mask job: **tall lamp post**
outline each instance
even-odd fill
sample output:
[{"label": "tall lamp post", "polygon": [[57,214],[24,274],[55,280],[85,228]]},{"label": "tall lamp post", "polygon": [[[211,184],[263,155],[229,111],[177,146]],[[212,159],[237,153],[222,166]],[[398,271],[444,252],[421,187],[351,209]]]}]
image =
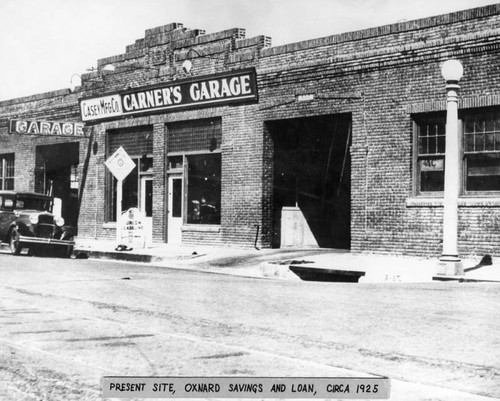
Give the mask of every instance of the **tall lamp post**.
[{"label": "tall lamp post", "polygon": [[460,178],[459,173],[460,169],[459,148],[458,113],[458,98],[457,94],[459,87],[458,83],[463,75],[463,68],[461,63],[457,60],[448,60],[443,64],[441,69],[442,75],[446,82],[447,98],[447,108],[445,142],[445,167],[444,188],[443,221],[443,246],[442,255],[439,262],[437,273],[443,275],[459,275],[463,274],[463,266],[458,254],[458,200],[460,188]]}]

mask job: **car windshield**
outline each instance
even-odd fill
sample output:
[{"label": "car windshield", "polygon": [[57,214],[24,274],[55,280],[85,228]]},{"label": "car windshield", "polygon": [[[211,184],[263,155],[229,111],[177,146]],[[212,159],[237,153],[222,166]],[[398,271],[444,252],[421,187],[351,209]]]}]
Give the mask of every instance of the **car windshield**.
[{"label": "car windshield", "polygon": [[50,200],[37,198],[33,197],[18,197],[16,200],[16,204],[15,208],[18,209],[48,211],[50,211],[51,204]]}]

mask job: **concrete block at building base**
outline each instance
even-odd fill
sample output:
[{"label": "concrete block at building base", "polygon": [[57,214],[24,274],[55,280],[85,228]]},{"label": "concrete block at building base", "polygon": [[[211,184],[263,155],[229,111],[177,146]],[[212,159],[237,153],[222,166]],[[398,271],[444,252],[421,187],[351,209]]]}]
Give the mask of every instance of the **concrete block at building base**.
[{"label": "concrete block at building base", "polygon": [[443,258],[438,261],[436,269],[436,275],[451,276],[463,276],[464,272],[463,264],[461,260],[452,258],[448,259]]},{"label": "concrete block at building base", "polygon": [[297,281],[301,281],[301,279],[288,268],[290,267],[286,264],[264,262],[259,265],[259,270],[262,277],[286,280]]}]

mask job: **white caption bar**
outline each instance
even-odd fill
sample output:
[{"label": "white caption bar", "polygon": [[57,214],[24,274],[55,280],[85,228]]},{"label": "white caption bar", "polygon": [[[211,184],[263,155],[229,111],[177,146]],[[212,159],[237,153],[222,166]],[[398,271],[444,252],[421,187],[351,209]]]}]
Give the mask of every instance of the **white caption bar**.
[{"label": "white caption bar", "polygon": [[102,396],[110,398],[248,398],[291,398],[314,399],[336,398],[349,399],[390,399],[390,379],[385,377],[375,378],[307,378],[287,377],[277,378],[267,377],[263,378],[255,377],[138,377],[108,376],[102,378]]}]

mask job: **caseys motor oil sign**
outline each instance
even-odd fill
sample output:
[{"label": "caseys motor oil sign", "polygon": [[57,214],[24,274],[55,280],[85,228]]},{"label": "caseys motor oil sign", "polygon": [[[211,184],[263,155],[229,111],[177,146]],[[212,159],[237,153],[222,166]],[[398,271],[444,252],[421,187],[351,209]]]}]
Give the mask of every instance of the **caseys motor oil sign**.
[{"label": "caseys motor oil sign", "polygon": [[82,121],[91,121],[111,118],[141,113],[154,112],[171,109],[177,109],[215,105],[219,105],[238,102],[254,101],[258,100],[255,69],[249,69],[220,74],[197,80],[177,81],[165,84],[100,97],[90,98],[80,100],[80,109]]}]

